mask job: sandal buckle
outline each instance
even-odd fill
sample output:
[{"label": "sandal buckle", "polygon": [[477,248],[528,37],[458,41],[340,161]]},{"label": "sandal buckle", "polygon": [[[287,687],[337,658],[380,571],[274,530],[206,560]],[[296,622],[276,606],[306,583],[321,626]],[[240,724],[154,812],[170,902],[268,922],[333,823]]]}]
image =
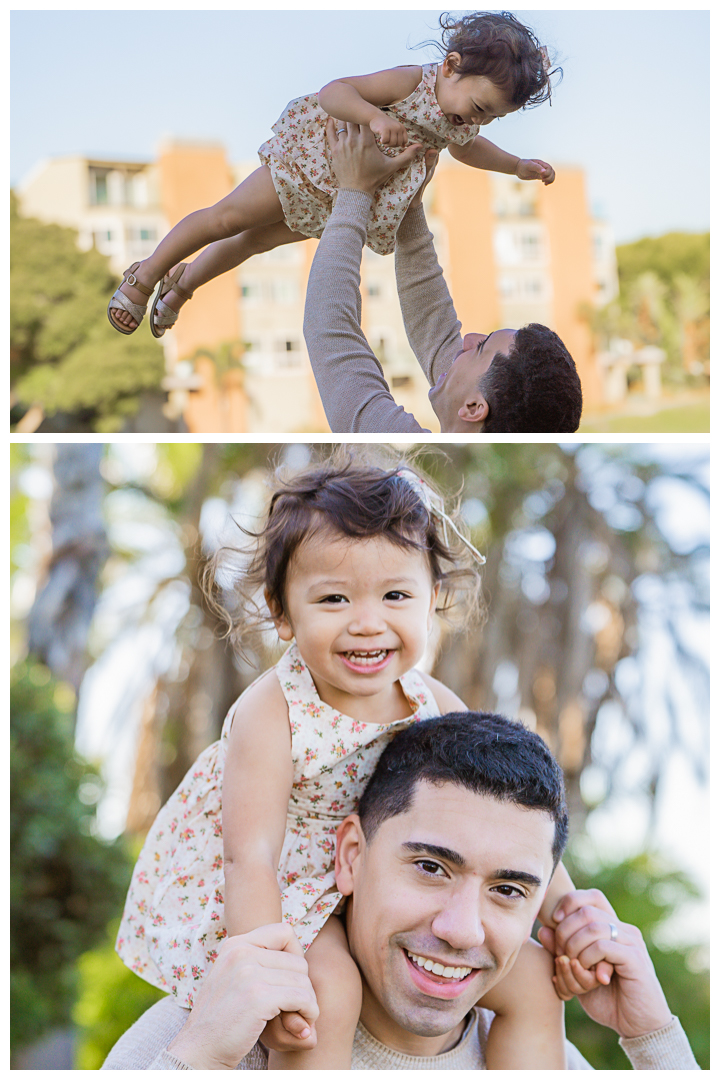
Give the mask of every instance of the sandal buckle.
[{"label": "sandal buckle", "polygon": [[137,286],[137,279],[135,274],[131,274],[124,279],[126,283],[132,286]]}]

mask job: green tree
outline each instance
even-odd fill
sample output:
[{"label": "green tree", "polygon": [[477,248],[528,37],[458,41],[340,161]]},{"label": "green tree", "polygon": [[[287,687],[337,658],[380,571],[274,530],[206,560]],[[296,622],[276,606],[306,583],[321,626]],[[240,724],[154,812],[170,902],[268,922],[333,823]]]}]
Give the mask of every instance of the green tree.
[{"label": "green tree", "polygon": [[[697,898],[698,890],[685,874],[669,866],[663,858],[654,853],[644,853],[615,865],[583,866],[568,860],[573,878],[580,888],[598,887],[607,895],[621,920],[633,924],[641,930],[672,1013],[678,1016],[691,1044],[701,1069],[709,1069],[709,1036],[710,1014],[709,974],[703,961],[698,962],[697,949],[694,945],[668,945],[664,931],[667,923],[677,910]],[[600,1027],[587,1017],[576,999],[566,1009],[566,1024],[568,1037],[590,1061],[595,1069],[629,1069],[630,1065],[613,1032]]]},{"label": "green tree", "polygon": [[74,231],[18,215],[16,198],[11,197],[11,384],[15,423],[32,406],[39,407],[45,417],[66,413],[65,427],[75,430],[117,431],[137,412],[142,392],[159,390],[164,371],[164,350],[148,335],[122,336],[112,329],[106,317],[106,306],[117,284],[106,259],[96,251],[80,252]]},{"label": "green tree", "polygon": [[37,1039],[46,1030],[69,1022],[76,988],[75,960],[104,935],[107,923],[120,909],[130,876],[130,864],[123,843],[105,844],[93,835],[96,803],[103,791],[97,770],[74,754],[73,741],[74,692],[67,684],[55,682],[45,666],[29,660],[16,665],[11,676],[11,1045],[13,1050]]},{"label": "green tree", "polygon": [[659,237],[647,238],[617,248],[620,293],[616,305],[629,321],[625,321],[622,336],[627,337],[636,345],[657,344],[666,350],[668,360],[663,373],[666,381],[682,382],[706,370],[709,358],[710,274],[710,251],[709,234],[669,233]]}]

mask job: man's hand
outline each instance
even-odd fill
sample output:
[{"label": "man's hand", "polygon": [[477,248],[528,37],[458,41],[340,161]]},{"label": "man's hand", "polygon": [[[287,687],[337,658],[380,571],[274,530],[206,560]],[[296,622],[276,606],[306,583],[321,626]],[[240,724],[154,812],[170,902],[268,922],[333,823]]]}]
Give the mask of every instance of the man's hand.
[{"label": "man's hand", "polygon": [[338,135],[338,124],[331,116],[327,122],[326,130],[333,168],[340,189],[344,188],[363,191],[371,194],[398,170],[412,163],[422,148],[420,144],[412,144],[397,156],[389,157],[380,150],[369,128],[343,121]]},{"label": "man's hand", "polygon": [[539,159],[520,159],[516,168],[516,176],[522,180],[541,180],[546,186],[554,182],[555,176],[555,172],[551,165]]},{"label": "man's hand", "polygon": [[[378,118],[371,120],[368,126],[373,133],[378,136],[382,144],[395,147],[407,145],[409,141],[407,131],[403,125],[392,117],[382,113]],[[340,127],[345,126],[341,122]]]},{"label": "man's hand", "polygon": [[281,1012],[299,1013],[305,1019],[307,1034],[302,1042],[302,1049],[313,1049],[317,1043],[313,1025],[318,1015],[318,1007],[302,951],[290,927],[283,924],[274,924],[257,928],[249,933],[226,939],[220,947],[218,956],[202,986],[184,1027],[167,1048],[170,1053],[194,1069],[234,1069],[255,1044],[267,1023]]},{"label": "man's hand", "polygon": [[[556,956],[556,975],[553,980],[559,995],[565,999],[577,995],[582,1007],[592,1019],[626,1037],[636,1037],[658,1030],[670,1023],[672,1017],[640,932],[636,927],[619,921],[608,901],[599,890],[577,890],[564,897],[554,914],[557,929],[542,928],[538,935],[543,945]],[[606,985],[596,985],[605,978],[589,970],[604,960],[614,965],[614,973]],[[612,926],[618,935],[612,940]]]}]

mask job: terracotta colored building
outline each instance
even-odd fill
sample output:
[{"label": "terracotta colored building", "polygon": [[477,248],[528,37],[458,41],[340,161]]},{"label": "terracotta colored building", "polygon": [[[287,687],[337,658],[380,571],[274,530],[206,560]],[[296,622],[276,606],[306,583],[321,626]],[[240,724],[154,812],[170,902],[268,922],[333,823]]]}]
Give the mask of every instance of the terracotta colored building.
[{"label": "terracotta colored building", "polygon": [[[425,200],[429,221],[461,322],[466,329],[482,331],[539,321],[556,328],[576,360],[588,406],[602,401],[601,373],[579,305],[607,303],[618,291],[614,247],[608,227],[589,215],[583,170],[560,167],[551,187],[469,169],[444,156]],[[202,288],[184,308],[176,329],[163,337],[167,367],[168,415],[182,415],[191,432],[328,432],[302,337],[304,290],[317,241],[306,241],[260,255]],[[54,159],[36,168],[19,188],[20,206],[25,214],[77,228],[80,246],[107,254],[118,274],[133,261],[146,257],[169,228],[190,211],[217,201],[255,167],[254,163],[231,169],[221,145],[174,142],[163,145],[154,164],[74,158]],[[438,429],[427,399],[427,384],[406,341],[397,297],[392,256],[381,257],[367,250],[362,261],[363,329],[383,365],[395,398],[429,428]]]}]

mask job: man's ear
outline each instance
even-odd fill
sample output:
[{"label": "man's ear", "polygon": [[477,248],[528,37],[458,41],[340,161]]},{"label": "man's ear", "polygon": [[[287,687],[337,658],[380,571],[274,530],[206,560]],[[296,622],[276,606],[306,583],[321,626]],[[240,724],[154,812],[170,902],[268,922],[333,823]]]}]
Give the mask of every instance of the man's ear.
[{"label": "man's ear", "polygon": [[277,632],[281,640],[291,642],[294,636],[294,632],[288,619],[285,613],[275,600],[270,597],[267,589],[264,594],[266,603]]},{"label": "man's ear", "polygon": [[487,401],[479,391],[477,391],[467,399],[458,411],[458,417],[463,421],[469,423],[480,423],[485,421],[489,415],[489,405]]},{"label": "man's ear", "polygon": [[358,815],[352,814],[343,820],[337,830],[336,836],[335,875],[338,889],[345,897],[353,894],[356,874],[359,867],[357,861],[365,846],[365,841]]}]

